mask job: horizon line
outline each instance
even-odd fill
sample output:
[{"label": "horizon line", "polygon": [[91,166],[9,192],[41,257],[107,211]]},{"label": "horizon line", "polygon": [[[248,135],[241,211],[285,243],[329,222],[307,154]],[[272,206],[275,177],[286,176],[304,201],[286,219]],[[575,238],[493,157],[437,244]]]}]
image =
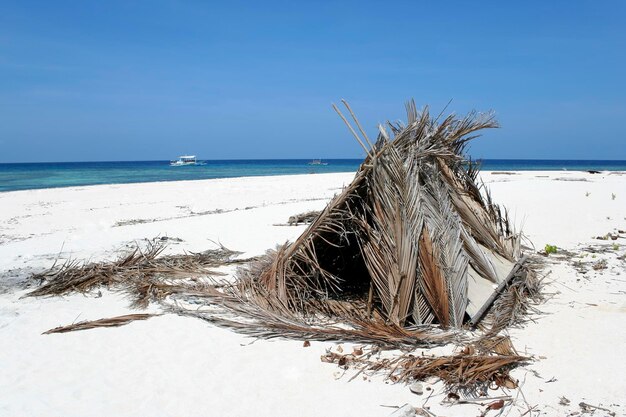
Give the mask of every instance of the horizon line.
[{"label": "horizon line", "polygon": [[[363,161],[365,158],[356,158],[351,158],[245,158],[235,159],[231,158],[217,159],[207,159],[197,158],[198,161],[209,162],[244,161],[309,161],[313,160],[334,161],[340,160]],[[94,163],[147,162],[170,162],[173,160],[167,159],[150,159],[148,160],[92,160],[70,161],[32,161],[10,162],[0,162],[0,165],[21,164],[61,164],[66,163],[70,164],[83,163]],[[485,161],[545,161],[568,162],[626,162],[626,159],[562,159],[540,158],[477,158],[471,160],[472,162]]]}]

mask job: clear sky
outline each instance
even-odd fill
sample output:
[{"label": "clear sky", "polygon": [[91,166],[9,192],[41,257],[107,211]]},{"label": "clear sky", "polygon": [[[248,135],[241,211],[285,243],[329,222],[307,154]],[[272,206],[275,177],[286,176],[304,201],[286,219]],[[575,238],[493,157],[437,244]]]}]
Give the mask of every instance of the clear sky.
[{"label": "clear sky", "polygon": [[626,1],[519,1],[376,2],[224,1],[0,1],[0,162],[128,160],[171,159],[188,152],[209,159],[362,157],[362,152],[330,105],[345,97],[372,135],[378,122],[404,118],[404,101],[413,97],[419,105],[430,104],[437,113],[452,98],[451,111],[495,110],[502,127],[475,141],[470,150],[475,158],[626,159]]}]

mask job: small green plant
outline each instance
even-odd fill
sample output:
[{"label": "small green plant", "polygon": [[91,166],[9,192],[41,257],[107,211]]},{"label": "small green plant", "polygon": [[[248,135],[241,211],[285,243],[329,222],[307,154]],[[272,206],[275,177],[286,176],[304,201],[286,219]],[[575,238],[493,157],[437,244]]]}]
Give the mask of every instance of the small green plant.
[{"label": "small green plant", "polygon": [[619,245],[617,243],[613,243],[612,247],[613,249],[613,250],[617,251],[619,249]]},{"label": "small green plant", "polygon": [[557,246],[555,245],[546,244],[546,245],[544,249],[545,253],[549,255],[549,254],[553,254],[557,253]]}]

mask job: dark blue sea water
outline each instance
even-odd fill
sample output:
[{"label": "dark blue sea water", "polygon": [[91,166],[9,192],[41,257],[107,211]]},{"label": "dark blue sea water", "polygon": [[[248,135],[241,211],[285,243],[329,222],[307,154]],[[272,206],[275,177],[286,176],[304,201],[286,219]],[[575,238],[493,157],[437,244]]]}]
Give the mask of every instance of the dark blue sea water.
[{"label": "dark blue sea water", "polygon": [[[45,163],[24,163],[0,164],[0,191],[7,191],[102,184],[131,183],[161,181],[189,180],[234,177],[317,173],[350,172],[355,171],[361,163],[361,159],[335,159],[323,160],[329,165],[309,165],[310,160],[233,160],[203,161],[204,165],[171,167],[167,161],[107,162]],[[487,159],[482,161],[482,170],[601,170],[626,171],[626,161],[558,160],[509,160]]]}]

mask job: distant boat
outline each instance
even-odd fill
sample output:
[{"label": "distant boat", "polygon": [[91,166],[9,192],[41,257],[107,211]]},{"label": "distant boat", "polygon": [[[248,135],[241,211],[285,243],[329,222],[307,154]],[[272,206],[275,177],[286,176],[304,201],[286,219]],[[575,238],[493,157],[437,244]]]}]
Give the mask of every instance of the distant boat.
[{"label": "distant boat", "polygon": [[184,156],[180,156],[177,160],[173,161],[170,162],[170,166],[181,166],[196,165],[198,164],[195,155],[182,155]]},{"label": "distant boat", "polygon": [[328,163],[326,162],[324,162],[320,159],[315,159],[309,162],[308,161],[308,165],[328,165]]}]

